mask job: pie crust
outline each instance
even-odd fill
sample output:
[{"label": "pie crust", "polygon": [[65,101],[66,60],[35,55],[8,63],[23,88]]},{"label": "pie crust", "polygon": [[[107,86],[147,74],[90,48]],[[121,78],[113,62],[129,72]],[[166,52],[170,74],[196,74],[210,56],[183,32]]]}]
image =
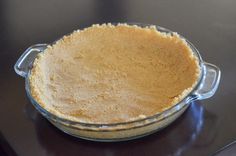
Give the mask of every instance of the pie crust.
[{"label": "pie crust", "polygon": [[78,30],[67,36],[65,36],[54,44],[50,46],[43,52],[38,55],[34,62],[30,77],[30,85],[32,97],[44,108],[48,111],[58,116],[69,120],[88,123],[115,123],[132,121],[154,115],[167,109],[179,102],[189,93],[196,84],[199,78],[200,69],[198,60],[186,42],[176,33],[171,34],[161,33],[153,26],[142,28],[135,25],[120,24],[116,25],[108,24],[94,25],[88,28],[82,30]]}]

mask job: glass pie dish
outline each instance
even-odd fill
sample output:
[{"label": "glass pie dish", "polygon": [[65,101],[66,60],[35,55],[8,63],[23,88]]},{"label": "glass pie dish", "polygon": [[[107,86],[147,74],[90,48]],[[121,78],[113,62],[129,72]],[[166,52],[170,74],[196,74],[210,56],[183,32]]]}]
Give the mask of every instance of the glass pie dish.
[{"label": "glass pie dish", "polygon": [[[64,132],[73,136],[89,140],[100,141],[117,141],[128,140],[138,138],[158,131],[172,123],[174,121],[187,109],[191,102],[204,99],[209,98],[213,96],[219,84],[220,78],[220,71],[218,67],[209,63],[204,62],[201,57],[198,51],[188,40],[181,36],[180,37],[186,41],[188,45],[192,50],[193,54],[197,57],[200,69],[200,75],[195,86],[194,86],[189,94],[185,96],[182,100],[171,107],[160,113],[140,119],[132,121],[116,123],[102,124],[97,124],[81,122],[77,122],[66,119],[58,116],[48,111],[44,108],[32,97],[30,88],[29,79],[33,63],[38,53],[42,52],[46,49],[49,44],[37,44],[30,47],[25,51],[15,64],[14,68],[17,74],[25,78],[25,86],[27,95],[34,107],[55,126]],[[156,26],[156,29],[161,32],[167,33],[171,35],[174,33],[167,29],[162,27]],[[144,24],[134,24],[142,27],[151,26]]]}]

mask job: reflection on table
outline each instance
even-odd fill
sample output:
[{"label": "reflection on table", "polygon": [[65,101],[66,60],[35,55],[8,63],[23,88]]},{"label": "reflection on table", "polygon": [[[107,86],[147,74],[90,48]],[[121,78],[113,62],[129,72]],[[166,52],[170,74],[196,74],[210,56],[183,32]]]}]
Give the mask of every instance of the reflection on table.
[{"label": "reflection on table", "polygon": [[[178,119],[172,124],[166,128],[154,134],[138,139],[130,141],[109,143],[93,142],[84,140],[70,136],[62,132],[55,127],[51,124],[41,115],[36,111],[31,104],[26,104],[25,111],[29,118],[35,124],[35,128],[37,133],[38,140],[41,146],[48,154],[57,155],[71,155],[75,154],[96,155],[108,155],[110,156],[121,155],[124,153],[130,153],[130,155],[146,155],[150,154],[169,155],[174,155],[178,156],[183,154],[197,139],[201,138],[201,133],[208,133],[211,135],[210,139],[204,141],[204,144],[195,144],[195,146],[203,146],[210,143],[214,138],[215,133],[209,133],[209,127],[205,127],[205,122],[213,128],[214,128],[216,121],[216,117],[203,109],[205,108],[198,102],[193,102],[189,107],[187,111]],[[205,119],[204,116],[209,116]],[[139,153],[134,152],[139,150]]]}]

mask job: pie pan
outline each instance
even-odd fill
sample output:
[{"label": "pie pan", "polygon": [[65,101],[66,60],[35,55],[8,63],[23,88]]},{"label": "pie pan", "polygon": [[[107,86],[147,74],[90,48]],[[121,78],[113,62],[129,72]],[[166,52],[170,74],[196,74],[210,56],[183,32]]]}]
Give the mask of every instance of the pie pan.
[{"label": "pie pan", "polygon": [[[46,49],[49,44],[37,44],[30,47],[23,53],[16,63],[14,67],[17,74],[25,78],[25,87],[27,95],[31,102],[38,111],[54,125],[58,128],[64,132],[73,136],[89,140],[98,141],[118,141],[129,140],[137,138],[156,132],[172,123],[175,120],[186,110],[193,101],[198,100],[202,100],[213,96],[218,87],[221,73],[219,68],[212,64],[204,62],[201,57],[197,49],[188,40],[181,36],[180,37],[185,40],[195,56],[197,57],[200,69],[200,75],[195,86],[193,88],[190,93],[185,96],[182,100],[171,107],[160,113],[140,119],[133,121],[119,123],[103,124],[98,124],[79,122],[72,121],[58,116],[50,112],[45,109],[33,98],[31,94],[29,82],[29,78],[34,60],[37,56],[37,54],[42,52]],[[174,33],[167,29],[162,27],[156,26],[156,29],[161,32],[167,33],[171,35]],[[149,26],[151,25],[145,24],[134,24],[143,27]],[[133,25],[133,23],[129,23],[127,24]]]}]

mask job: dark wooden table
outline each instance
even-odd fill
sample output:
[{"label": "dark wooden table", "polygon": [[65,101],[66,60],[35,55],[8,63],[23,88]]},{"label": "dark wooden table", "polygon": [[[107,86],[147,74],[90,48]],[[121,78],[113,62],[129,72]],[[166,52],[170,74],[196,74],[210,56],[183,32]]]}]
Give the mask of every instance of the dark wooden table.
[{"label": "dark wooden table", "polygon": [[[69,1],[47,0],[0,0],[0,7],[0,122],[0,155],[38,156],[49,155],[103,155],[108,156],[131,155],[168,155],[205,156],[210,155],[222,147],[228,144],[236,139],[236,102],[235,104],[236,93],[236,1],[232,0],[200,0],[196,1],[192,0],[158,0],[133,1],[129,0],[79,0]],[[24,79],[16,75],[13,68],[14,64],[23,51],[31,45],[38,43],[49,43],[62,36],[74,30],[88,26],[94,23],[102,23],[104,22],[135,22],[155,24],[165,27],[178,32],[190,40],[198,49],[204,59],[208,62],[218,65],[222,72],[222,78],[219,88],[214,97],[204,101],[192,103],[191,107],[178,120],[168,127],[159,132],[144,138],[127,142],[111,143],[99,143],[87,141],[69,136],[60,131],[53,126],[36,111],[27,98],[24,87]]]}]

